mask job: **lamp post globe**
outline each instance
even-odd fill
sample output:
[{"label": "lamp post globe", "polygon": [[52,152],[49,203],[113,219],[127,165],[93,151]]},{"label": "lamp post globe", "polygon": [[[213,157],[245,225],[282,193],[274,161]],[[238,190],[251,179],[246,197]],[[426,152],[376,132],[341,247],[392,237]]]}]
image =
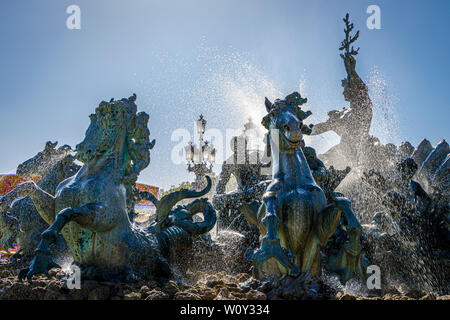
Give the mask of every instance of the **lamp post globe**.
[{"label": "lamp post globe", "polygon": [[188,163],[187,171],[195,173],[195,181],[191,184],[195,190],[201,190],[206,187],[206,182],[205,175],[212,175],[212,170],[213,164],[215,161],[216,150],[209,141],[204,141],[203,137],[206,127],[206,121],[201,114],[199,118],[196,122],[196,128],[199,135],[198,145],[196,145],[191,142],[185,147],[186,155],[186,159]]}]

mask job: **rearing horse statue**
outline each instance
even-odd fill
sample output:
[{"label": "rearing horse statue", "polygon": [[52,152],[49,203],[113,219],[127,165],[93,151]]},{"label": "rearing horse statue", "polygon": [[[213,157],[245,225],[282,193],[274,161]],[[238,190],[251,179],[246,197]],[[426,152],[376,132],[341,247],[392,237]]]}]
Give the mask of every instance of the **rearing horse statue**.
[{"label": "rearing horse statue", "polygon": [[[33,182],[22,183],[4,197],[0,197],[0,211],[6,209],[15,198],[29,195],[41,216],[51,226],[42,233],[42,237],[30,266],[19,272],[19,280],[27,277],[30,282],[34,274],[47,274],[50,269],[58,266],[51,258],[50,245],[56,241],[57,235],[61,232],[71,250],[75,263],[81,267],[82,276],[95,278],[131,280],[139,278],[170,277],[171,271],[167,260],[172,251],[185,248],[192,240],[193,235],[208,232],[216,223],[216,214],[211,204],[205,199],[198,199],[185,206],[170,210],[181,199],[203,196],[211,189],[211,180],[208,176],[208,186],[203,191],[181,190],[167,195],[160,200],[151,199],[156,205],[157,222],[146,228],[139,228],[131,223],[128,217],[127,202],[133,194],[133,187],[140,171],[150,163],[150,151],[155,141],[150,142],[147,124],[149,117],[144,111],[137,114],[136,95],[127,99],[102,101],[90,117],[91,123],[87,130],[85,139],[76,148],[76,158],[84,164],[76,174],[64,180],[57,186],[55,195],[47,193]],[[192,216],[201,211],[205,217],[203,222],[192,222]]]},{"label": "rearing horse statue", "polygon": [[263,196],[263,203],[256,214],[252,216],[247,211],[246,216],[250,222],[256,222],[260,230],[262,238],[261,248],[255,251],[247,251],[247,258],[254,261],[254,272],[257,277],[294,275],[309,271],[313,275],[319,275],[321,268],[320,247],[326,245],[328,240],[338,228],[342,214],[345,222],[344,228],[348,236],[347,242],[335,256],[328,257],[325,267],[339,275],[342,282],[347,281],[355,273],[361,278],[365,278],[362,269],[360,239],[361,227],[351,208],[350,200],[338,196],[328,205],[323,191],[314,180],[302,149],[304,145],[303,134],[311,132],[311,127],[302,123],[311,113],[302,111],[299,106],[308,101],[295,91],[283,100],[277,99],[273,104],[266,98],[266,108],[268,113],[261,122],[269,132],[268,139],[272,161],[272,180]]}]

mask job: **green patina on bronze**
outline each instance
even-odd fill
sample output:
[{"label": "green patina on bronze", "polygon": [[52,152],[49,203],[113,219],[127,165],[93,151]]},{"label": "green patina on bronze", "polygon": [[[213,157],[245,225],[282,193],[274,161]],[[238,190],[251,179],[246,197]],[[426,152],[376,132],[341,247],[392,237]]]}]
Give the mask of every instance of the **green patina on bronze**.
[{"label": "green patina on bronze", "polygon": [[309,134],[312,128],[302,123],[312,112],[303,112],[299,106],[308,101],[295,91],[283,100],[278,99],[272,104],[266,97],[266,107],[268,114],[261,123],[269,130],[269,139],[272,162],[272,180],[263,196],[264,203],[249,221],[256,221],[262,236],[261,249],[247,252],[247,257],[254,261],[254,272],[257,277],[296,275],[302,272],[309,272],[313,275],[319,275],[321,268],[320,247],[324,246],[340,225],[341,219],[345,222],[342,226],[349,238],[338,251],[326,258],[325,268],[339,275],[341,282],[345,282],[355,275],[364,279],[363,260],[360,243],[361,227],[351,208],[350,200],[334,195],[328,204],[325,194],[314,179],[303,151],[304,143],[303,134]]},{"label": "green patina on bronze", "polygon": [[[156,203],[157,209],[157,221],[146,228],[140,228],[130,222],[128,214],[136,199],[145,197],[145,193],[137,194],[134,186],[139,173],[150,163],[150,150],[156,142],[148,140],[150,133],[147,127],[149,116],[143,112],[138,113],[134,95],[127,99],[102,101],[90,117],[91,121],[84,140],[76,147],[76,158],[84,164],[76,174],[64,180],[57,186],[55,195],[49,194],[32,182],[23,183],[0,199],[0,210],[7,208],[15,198],[29,195],[41,216],[51,226],[42,233],[42,238],[30,266],[19,273],[19,279],[26,277],[31,281],[33,275],[42,273],[47,275],[50,269],[58,266],[52,261],[49,247],[61,232],[72,251],[74,263],[82,267],[82,275],[94,275],[101,278],[115,277],[124,280],[155,277],[169,277],[171,272],[167,259],[170,255],[172,249],[191,244],[193,235],[206,233],[214,226],[216,217],[214,207],[205,199],[198,199],[185,206],[172,210],[176,203],[183,199],[204,196],[211,189],[211,182],[208,176],[208,185],[203,191],[182,190],[169,194],[158,201],[153,197],[146,197]],[[199,212],[203,213],[205,221],[196,223],[192,222],[192,216]]]},{"label": "green patina on bronze", "polygon": [[[12,256],[14,260],[19,259],[25,261],[33,257],[33,252],[40,240],[40,235],[49,225],[41,218],[32,201],[28,196],[14,201],[10,208],[5,211],[0,211],[0,234],[2,234],[0,241],[0,245],[7,250],[12,247],[13,243],[17,243],[21,249]],[[38,177],[42,177],[36,184],[42,189],[51,194],[54,194],[57,186],[60,182],[76,173],[80,167],[74,163],[75,158],[71,154],[71,148],[67,144],[56,149],[57,142],[48,141],[45,146],[45,149],[33,157],[20,164],[17,169],[17,174],[26,179],[32,179]],[[64,254],[68,249],[61,235],[57,241],[56,252]]]}]

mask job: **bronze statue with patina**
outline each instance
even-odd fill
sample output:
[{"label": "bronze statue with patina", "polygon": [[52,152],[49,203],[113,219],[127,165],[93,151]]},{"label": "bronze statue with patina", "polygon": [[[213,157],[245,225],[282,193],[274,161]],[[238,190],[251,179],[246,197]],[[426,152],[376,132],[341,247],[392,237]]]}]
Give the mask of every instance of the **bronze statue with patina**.
[{"label": "bronze statue with patina", "polygon": [[349,108],[343,108],[340,110],[333,110],[328,112],[328,120],[314,125],[311,135],[319,135],[329,131],[333,131],[341,137],[340,143],[329,150],[321,157],[326,161],[328,165],[334,164],[335,165],[345,163],[344,167],[348,165],[353,168],[361,164],[362,161],[370,161],[370,159],[363,159],[364,155],[363,149],[367,146],[370,137],[369,133],[373,114],[372,107],[372,102],[369,96],[367,87],[356,71],[356,61],[355,56],[358,54],[359,48],[355,50],[352,44],[359,38],[359,30],[352,37],[351,33],[355,26],[350,22],[348,13],[343,20],[346,26],[345,30],[345,38],[342,42],[339,50],[344,52],[340,55],[343,60],[347,76],[342,82],[343,92],[344,99],[350,103]]},{"label": "bronze statue with patina", "polygon": [[[13,243],[17,243],[20,248],[12,257],[15,260],[20,258],[22,262],[33,257],[33,252],[40,240],[40,234],[49,226],[41,217],[35,207],[30,197],[25,197],[15,200],[12,204],[12,206],[5,211],[0,211],[0,244],[7,250],[12,247]],[[35,178],[40,178],[36,185],[50,194],[54,194],[57,186],[60,182],[76,173],[80,167],[75,162],[75,158],[71,153],[71,149],[67,144],[56,149],[57,142],[53,143],[49,141],[45,144],[45,149],[33,157],[20,164],[17,169],[17,174],[27,180],[31,180]],[[59,235],[56,248],[58,252],[65,253],[68,249],[62,236]]]},{"label": "bronze statue with patina", "polygon": [[283,100],[278,99],[273,103],[266,98],[266,108],[268,113],[263,119],[262,123],[269,133],[272,167],[272,180],[263,196],[263,203],[256,214],[248,217],[249,221],[256,222],[262,235],[261,249],[247,252],[247,257],[254,261],[254,272],[257,277],[296,275],[302,272],[310,272],[313,276],[321,273],[320,247],[326,245],[328,240],[336,230],[341,220],[345,221],[344,228],[348,235],[348,240],[336,255],[327,257],[325,268],[338,274],[343,283],[355,275],[364,279],[362,256],[360,242],[361,226],[354,214],[349,200],[343,197],[333,197],[328,205],[324,192],[315,181],[302,150],[304,145],[303,134],[311,132],[311,128],[302,122],[312,113],[301,110],[300,106],[308,101],[295,91]]},{"label": "bronze statue with patina", "polygon": [[[208,186],[202,191],[183,190],[169,194],[157,201],[156,222],[145,228],[140,228],[129,221],[127,206],[138,173],[150,163],[149,151],[154,144],[149,142],[147,126],[148,115],[137,112],[136,95],[127,99],[102,101],[90,118],[91,122],[84,140],[76,146],[76,157],[83,165],[76,174],[62,181],[57,187],[54,195],[43,190],[33,182],[22,183],[9,193],[0,198],[0,212],[7,208],[15,198],[29,195],[42,218],[51,226],[42,233],[42,238],[29,267],[20,271],[19,280],[27,277],[30,282],[34,274],[47,274],[50,269],[59,266],[52,260],[50,245],[55,242],[59,233],[63,235],[73,255],[74,263],[81,267],[82,277],[108,280],[112,278],[124,281],[142,278],[169,277],[172,272],[168,260],[171,249],[183,247],[190,244],[194,235],[207,232],[214,226],[216,217],[214,207],[205,199],[198,199],[184,207],[172,208],[179,200],[204,196],[211,188],[211,181],[208,176]],[[192,221],[192,216],[199,212],[203,213],[205,220],[199,223]]]}]

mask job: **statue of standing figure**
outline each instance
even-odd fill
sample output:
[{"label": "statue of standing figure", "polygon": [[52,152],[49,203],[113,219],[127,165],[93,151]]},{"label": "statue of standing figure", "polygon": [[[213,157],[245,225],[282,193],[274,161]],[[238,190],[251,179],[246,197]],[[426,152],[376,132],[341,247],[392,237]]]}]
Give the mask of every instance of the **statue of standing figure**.
[{"label": "statue of standing figure", "polygon": [[[233,154],[223,163],[222,168],[216,188],[216,194],[213,200],[214,207],[218,210],[219,220],[218,219],[219,228],[236,230],[237,231],[248,230],[249,226],[246,221],[242,212],[249,205],[257,209],[260,204],[260,199],[268,183],[262,182],[271,178],[263,174],[262,169],[265,165],[262,152],[258,149],[253,151],[250,146],[257,138],[256,126],[250,119],[244,126],[245,128],[240,136],[236,136],[231,139],[230,144]],[[226,194],[226,187],[233,175],[236,182],[236,189]]]},{"label": "statue of standing figure", "polygon": [[[314,125],[311,135],[318,135],[329,131],[333,131],[339,135],[341,139],[339,144],[332,148],[323,155],[323,159],[327,165],[333,165],[336,167],[355,167],[362,163],[363,149],[370,138],[369,134],[372,118],[372,103],[368,93],[368,88],[356,72],[356,61],[355,57],[358,53],[359,48],[356,50],[350,45],[358,39],[359,35],[359,31],[352,37],[350,33],[353,29],[353,23],[349,23],[349,17],[348,13],[344,19],[346,26],[345,33],[346,37],[342,42],[340,50],[345,52],[341,56],[343,60],[347,75],[342,81],[344,99],[350,103],[349,108],[343,108],[340,110],[333,110],[328,113],[329,118],[324,122]],[[339,158],[340,162],[336,162]]]}]

